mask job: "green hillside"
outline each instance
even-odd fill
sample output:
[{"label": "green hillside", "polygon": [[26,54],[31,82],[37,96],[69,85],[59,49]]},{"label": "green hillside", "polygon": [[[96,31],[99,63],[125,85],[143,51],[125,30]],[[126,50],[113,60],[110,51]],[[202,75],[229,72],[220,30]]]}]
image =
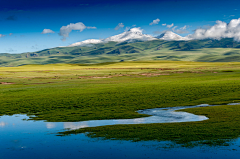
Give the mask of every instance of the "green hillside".
[{"label": "green hillside", "polygon": [[185,61],[215,62],[238,62],[240,59],[240,44],[232,39],[228,38],[229,39],[213,40],[210,39],[206,40],[176,41],[171,41],[157,40],[141,42],[130,43],[126,42],[120,43],[112,42],[93,45],[88,46],[64,47],[60,47],[48,49],[43,50],[35,52],[18,54],[0,54],[0,66],[16,66],[28,64],[44,64],[67,63],[83,63],[87,64],[107,62],[132,61],[147,60],[162,60]]}]

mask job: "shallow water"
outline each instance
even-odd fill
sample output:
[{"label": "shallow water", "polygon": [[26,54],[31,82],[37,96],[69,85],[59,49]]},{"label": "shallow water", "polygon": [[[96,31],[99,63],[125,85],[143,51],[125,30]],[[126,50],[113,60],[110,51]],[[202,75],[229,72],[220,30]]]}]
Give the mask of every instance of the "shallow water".
[{"label": "shallow water", "polygon": [[[239,158],[240,152],[240,139],[234,140],[231,146],[206,147],[184,148],[180,147],[176,148],[162,148],[172,142],[162,142],[152,141],[136,142],[112,140],[103,140],[99,138],[95,139],[89,138],[82,134],[61,137],[56,135],[57,132],[64,131],[66,128],[75,129],[80,126],[75,123],[67,122],[50,122],[26,120],[21,120],[29,118],[25,115],[16,115],[12,116],[2,116],[0,119],[0,159],[19,158],[96,158],[160,158],[203,158]],[[153,114],[160,113],[157,111],[150,111]],[[207,105],[199,105],[203,107]],[[176,108],[168,108],[172,110]],[[170,117],[174,115],[170,113]],[[169,117],[169,114],[164,116]],[[150,110],[143,110],[148,111]]]},{"label": "shallow water", "polygon": [[[64,124],[64,128],[72,130],[89,127],[105,126],[109,125],[126,124],[142,124],[161,123],[165,123],[186,122],[190,122],[206,120],[208,119],[206,116],[198,115],[193,114],[185,112],[176,112],[176,110],[179,110],[189,108],[203,107],[212,106],[218,106],[216,105],[200,104],[202,105],[190,106],[175,107],[163,108],[158,108],[141,110],[137,111],[138,113],[143,114],[152,115],[149,117],[138,118],[132,119],[122,119],[102,120],[94,120],[78,122],[65,122]],[[230,103],[227,105],[236,105],[240,104],[240,103]]]},{"label": "shallow water", "polygon": [[102,120],[94,120],[78,122],[70,122],[72,123],[65,122],[64,124],[64,128],[67,128],[71,130],[89,127],[105,126],[109,125],[126,124],[143,124],[160,123],[164,123],[183,122],[189,122],[206,120],[209,119],[205,116],[199,115],[195,115],[190,113],[184,112],[175,112],[175,110],[177,110],[195,107],[210,106],[208,105],[200,105],[196,106],[192,106],[178,107],[162,108],[148,109],[136,111],[141,114],[152,115],[149,117],[138,118],[132,119],[122,119]]}]

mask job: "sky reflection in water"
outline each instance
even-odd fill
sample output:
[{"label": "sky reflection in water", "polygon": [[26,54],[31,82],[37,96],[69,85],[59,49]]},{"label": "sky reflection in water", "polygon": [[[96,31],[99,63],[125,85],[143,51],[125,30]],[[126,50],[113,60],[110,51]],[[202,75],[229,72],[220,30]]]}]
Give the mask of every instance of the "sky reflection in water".
[{"label": "sky reflection in water", "polygon": [[[77,129],[89,127],[105,126],[109,125],[126,124],[142,124],[161,123],[165,123],[184,122],[189,122],[207,120],[208,118],[204,116],[191,114],[192,113],[182,112],[175,112],[175,110],[185,109],[186,108],[191,108],[189,107],[175,107],[171,108],[162,108],[148,109],[136,111],[141,114],[143,114],[152,115],[149,117],[130,119],[123,119],[103,120],[94,120],[78,122],[64,122],[64,128],[72,130]],[[200,106],[194,106],[196,107],[203,106],[205,105],[198,105]],[[208,106],[209,105],[207,105],[204,106]]]},{"label": "sky reflection in water", "polygon": [[[97,125],[108,124],[109,121],[99,121],[94,123],[93,121],[81,122],[54,122],[34,121],[21,120],[29,118],[25,115],[15,115],[11,116],[0,116],[0,159],[23,158],[33,158],[37,159],[44,158],[107,158],[113,158],[117,159],[124,158],[137,158],[183,158],[187,159],[193,158],[197,159],[204,158],[239,158],[240,154],[240,140],[238,139],[231,145],[227,147],[216,147],[212,148],[208,147],[204,147],[186,148],[180,147],[168,149],[162,148],[168,144],[172,144],[170,142],[144,141],[138,142],[111,140],[104,140],[97,138],[89,138],[82,134],[61,137],[56,135],[57,132],[64,131],[65,128],[74,129]],[[143,118],[127,120],[124,119],[120,120],[112,120],[112,123],[118,124],[129,123],[135,124],[142,123],[147,123],[149,122],[154,123],[160,120],[163,121],[175,122],[187,120],[207,120],[204,116],[197,117],[190,114],[182,112],[180,113],[174,112],[175,108],[170,108],[167,110],[162,110],[159,108],[157,109],[140,110],[139,113],[147,113],[154,116]]]},{"label": "sky reflection in water", "polygon": [[[218,105],[199,104],[201,105],[191,106],[174,107],[164,108],[158,108],[141,110],[137,111],[138,113],[143,114],[152,115],[149,117],[140,118],[132,119],[123,119],[103,120],[94,120],[78,122],[64,122],[64,128],[67,129],[73,130],[83,128],[90,127],[105,126],[109,125],[126,124],[141,124],[162,123],[166,123],[187,122],[193,122],[206,120],[208,119],[206,116],[198,115],[193,114],[185,112],[176,112],[176,110],[179,110],[188,108],[205,107],[212,106],[216,106]],[[226,105],[239,105],[240,103],[230,103]]]}]

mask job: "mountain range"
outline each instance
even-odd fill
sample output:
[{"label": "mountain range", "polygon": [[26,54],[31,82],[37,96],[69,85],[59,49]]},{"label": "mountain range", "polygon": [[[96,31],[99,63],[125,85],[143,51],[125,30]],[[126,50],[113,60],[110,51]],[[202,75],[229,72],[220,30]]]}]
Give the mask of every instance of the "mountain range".
[{"label": "mountain range", "polygon": [[231,38],[226,38],[217,40],[211,39],[198,40],[187,37],[183,37],[171,31],[167,31],[158,36],[154,37],[150,35],[143,34],[141,28],[134,28],[117,35],[104,39],[90,39],[72,44],[66,47],[59,47],[33,52],[18,54],[10,54],[4,53],[0,54],[0,66],[17,66],[27,64],[42,64],[65,63],[80,63],[85,64],[107,62],[111,62],[141,60],[173,60],[194,61],[217,62],[231,62],[240,60],[240,43]]},{"label": "mountain range", "polygon": [[76,46],[82,46],[91,44],[106,43],[111,41],[114,42],[128,42],[145,41],[150,41],[159,39],[166,40],[170,40],[168,41],[174,40],[178,40],[176,41],[183,40],[191,40],[187,37],[182,37],[171,31],[167,31],[156,37],[150,36],[152,35],[144,34],[141,32],[144,31],[139,28],[131,28],[133,29],[129,29],[129,30],[117,35],[104,39],[101,40],[97,39],[90,39],[83,41],[71,44],[69,47]]}]

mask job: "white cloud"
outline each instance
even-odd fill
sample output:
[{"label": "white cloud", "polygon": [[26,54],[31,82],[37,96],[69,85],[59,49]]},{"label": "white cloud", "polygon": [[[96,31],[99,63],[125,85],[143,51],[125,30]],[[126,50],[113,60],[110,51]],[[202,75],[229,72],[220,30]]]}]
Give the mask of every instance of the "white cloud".
[{"label": "white cloud", "polygon": [[80,31],[81,32],[85,29],[96,29],[96,27],[89,27],[88,25],[88,27],[83,24],[82,22],[77,22],[79,23],[70,23],[70,24],[66,26],[62,26],[60,29],[60,31],[59,35],[64,37],[63,38],[62,40],[65,41],[67,37],[68,37],[70,32],[74,30]]},{"label": "white cloud", "polygon": [[165,23],[163,24],[162,25],[162,26],[166,26],[168,24]]},{"label": "white cloud", "polygon": [[9,37],[10,36],[14,33],[9,33]]},{"label": "white cloud", "polygon": [[176,31],[174,26],[173,31],[174,31],[179,34],[185,34],[190,32],[186,30],[188,28],[186,27],[190,27],[186,25],[184,26],[177,30]]},{"label": "white cloud", "polygon": [[174,23],[170,24],[172,25],[167,25],[167,28],[170,28],[174,26]]},{"label": "white cloud", "polygon": [[216,21],[216,23],[215,25],[210,27],[210,28],[205,29],[201,28],[200,29],[196,29],[194,33],[190,35],[188,35],[189,38],[198,39],[204,39],[208,38],[213,39],[230,38],[234,38],[234,40],[239,41],[240,41],[240,18],[238,19],[232,19],[228,24],[222,21]]},{"label": "white cloud", "polygon": [[126,27],[124,31],[126,32],[130,30],[130,27]]},{"label": "white cloud", "polygon": [[56,33],[50,29],[44,29],[41,33],[41,34],[54,33]]},{"label": "white cloud", "polygon": [[0,38],[5,36],[7,35],[0,34]]},{"label": "white cloud", "polygon": [[179,26],[175,26],[171,29],[174,30]]},{"label": "white cloud", "polygon": [[87,29],[98,29],[96,27],[92,27],[88,26]]},{"label": "white cloud", "polygon": [[186,30],[186,29],[188,26],[186,24],[185,26],[180,28],[182,30]]},{"label": "white cloud", "polygon": [[119,23],[115,28],[115,30],[118,30],[124,27],[124,24],[123,23]]},{"label": "white cloud", "polygon": [[158,19],[152,20],[154,21],[149,24],[150,25],[158,24],[160,21],[160,19],[156,18]]}]

